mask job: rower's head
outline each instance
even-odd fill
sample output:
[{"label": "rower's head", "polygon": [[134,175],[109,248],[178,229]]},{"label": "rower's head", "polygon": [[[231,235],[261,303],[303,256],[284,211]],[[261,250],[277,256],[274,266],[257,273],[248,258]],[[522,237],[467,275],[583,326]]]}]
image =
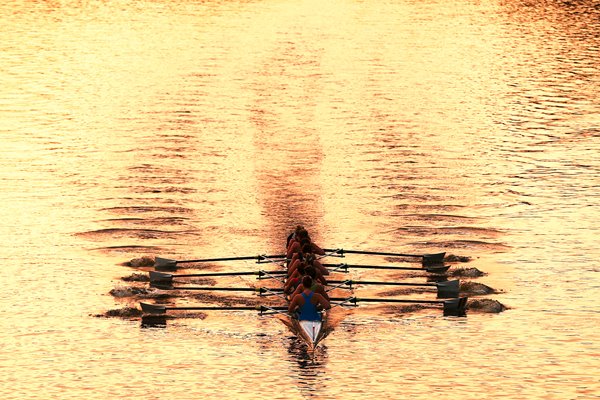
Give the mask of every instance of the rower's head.
[{"label": "rower's head", "polygon": [[309,238],[309,235],[307,230],[306,229],[302,229],[297,232],[298,239],[299,238],[301,240],[305,238]]},{"label": "rower's head", "polygon": [[316,277],[316,270],[314,266],[310,265],[305,267],[305,274],[309,276],[314,280]]},{"label": "rower's head", "polygon": [[315,260],[316,262],[316,258],[314,254],[307,254],[305,260],[306,258],[306,262],[307,266],[312,266],[314,262]]},{"label": "rower's head", "polygon": [[302,280],[302,284],[305,289],[311,288],[313,284],[313,280],[310,276],[306,275],[305,275]]},{"label": "rower's head", "polygon": [[301,242],[301,249],[302,253],[306,255],[312,253],[312,247],[310,241],[303,241],[305,242]]},{"label": "rower's head", "polygon": [[301,225],[297,225],[294,232],[297,236],[298,235],[300,231],[307,230]]}]

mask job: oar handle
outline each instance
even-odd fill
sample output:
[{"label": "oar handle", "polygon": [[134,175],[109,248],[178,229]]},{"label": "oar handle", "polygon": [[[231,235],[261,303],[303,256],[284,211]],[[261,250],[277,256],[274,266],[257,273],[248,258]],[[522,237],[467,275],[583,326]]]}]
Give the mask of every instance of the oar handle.
[{"label": "oar handle", "polygon": [[444,303],[444,300],[424,300],[402,299],[390,299],[368,298],[359,298],[354,297],[350,298],[331,298],[330,301],[344,301],[352,303],[367,302],[395,303],[408,303],[437,304]]},{"label": "oar handle", "polygon": [[178,287],[166,285],[154,284],[153,286],[158,289],[165,290],[177,290],[200,291],[225,291],[252,292],[261,293],[275,292],[279,293],[285,291],[281,288],[276,288],[272,289],[266,288],[243,288],[221,287],[195,287],[191,286],[187,287],[186,286]]},{"label": "oar handle", "polygon": [[324,249],[324,251],[329,252],[335,252],[341,254],[347,253],[348,254],[352,254],[375,255],[388,256],[415,257],[422,257],[425,255],[408,254],[400,253],[382,252],[370,251],[356,250],[334,249]]},{"label": "oar handle", "polygon": [[192,310],[196,311],[197,310],[245,310],[252,310],[262,312],[273,310],[287,310],[287,307],[282,306],[268,307],[263,305],[255,306],[188,306],[176,307],[167,306],[159,304],[142,303],[140,303],[143,312],[150,314],[163,314],[170,310],[185,310],[187,311]]},{"label": "oar handle", "polygon": [[371,269],[394,270],[405,270],[424,271],[423,268],[410,267],[388,266],[365,265],[345,264],[322,264],[323,266],[328,267],[350,268],[365,269]]},{"label": "oar handle", "polygon": [[362,250],[355,250],[333,249],[325,249],[325,251],[333,252],[343,257],[345,253],[350,254],[378,255],[381,256],[408,257],[413,257],[422,258],[422,266],[430,265],[434,265],[442,263],[444,259],[445,253],[416,254],[395,253],[389,252],[366,251]]},{"label": "oar handle", "polygon": [[215,258],[207,259],[185,260],[177,260],[176,263],[185,263],[206,262],[229,261],[248,260],[256,259],[258,262],[267,258],[285,258],[287,255],[259,255],[255,256],[250,256],[228,257]]},{"label": "oar handle", "polygon": [[164,281],[169,282],[175,279],[179,278],[202,277],[209,277],[232,276],[236,276],[255,275],[261,278],[266,276],[275,275],[280,275],[288,273],[282,270],[272,271],[265,271],[259,270],[261,271],[228,272],[203,273],[195,274],[178,274],[176,275],[163,273],[154,271],[150,271],[150,281]]},{"label": "oar handle", "polygon": [[466,312],[467,297],[454,298],[447,300],[427,300],[405,299],[390,299],[368,298],[360,298],[352,297],[350,298],[331,298],[330,301],[341,301],[345,303],[350,303],[355,305],[359,302],[369,302],[392,303],[402,303],[425,304],[443,304],[444,315],[460,316],[464,316]]},{"label": "oar handle", "polygon": [[202,291],[240,291],[253,292],[258,290],[259,289],[251,288],[242,288],[220,287],[170,287],[167,289],[172,290],[179,290]]},{"label": "oar handle", "polygon": [[429,287],[438,285],[435,283],[420,283],[400,282],[396,282],[374,281],[365,281],[343,280],[330,280],[329,283],[338,283],[352,285],[378,285],[401,286],[425,286]]},{"label": "oar handle", "polygon": [[423,271],[423,268],[411,267],[387,266],[371,265],[349,264],[342,263],[338,264],[331,264],[327,263],[325,264],[321,264],[325,267],[351,268],[366,269],[381,269],[400,270]]},{"label": "oar handle", "polygon": [[187,307],[165,307],[166,310],[235,310],[233,311],[240,310],[249,310],[262,311],[268,309],[263,306],[189,306]]},{"label": "oar handle", "polygon": [[251,275],[251,276],[255,275],[260,276],[282,274],[286,274],[286,271],[277,270],[279,271],[255,271],[233,272],[218,272],[212,273],[190,274],[184,274],[172,275],[172,278],[186,277],[207,277],[230,276],[246,276]]},{"label": "oar handle", "polygon": [[229,276],[234,276],[255,275],[259,273],[252,271],[248,271],[246,272],[217,272],[213,273],[191,274],[183,274],[173,275],[173,278],[186,277],[206,277]]}]

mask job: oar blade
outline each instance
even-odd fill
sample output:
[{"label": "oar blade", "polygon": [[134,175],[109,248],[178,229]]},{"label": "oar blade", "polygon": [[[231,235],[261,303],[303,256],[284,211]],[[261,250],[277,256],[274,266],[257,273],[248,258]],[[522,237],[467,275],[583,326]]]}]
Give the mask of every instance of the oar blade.
[{"label": "oar blade", "polygon": [[154,271],[150,271],[149,274],[150,282],[153,283],[171,283],[173,279],[173,275],[171,274]]},{"label": "oar blade", "polygon": [[427,266],[433,266],[441,264],[444,262],[445,252],[441,252],[443,253],[425,254],[422,257],[422,264],[424,267]]},{"label": "oar blade", "polygon": [[155,258],[154,268],[159,271],[162,270],[175,270],[177,265],[177,261],[175,260],[158,257]]},{"label": "oar blade", "polygon": [[458,298],[450,299],[444,301],[444,316],[461,316],[461,317],[466,315],[466,306],[468,298],[466,297],[462,297]]},{"label": "oar blade", "polygon": [[429,273],[438,274],[442,274],[446,272],[447,272],[450,267],[450,265],[447,265],[443,266],[424,266],[425,271]]},{"label": "oar blade", "polygon": [[143,312],[145,313],[152,314],[165,314],[166,312],[166,307],[164,306],[140,302],[141,307]]},{"label": "oar blade", "polygon": [[173,287],[171,282],[155,281],[154,282],[150,282],[150,286],[157,289],[162,290],[174,290],[175,288]]},{"label": "oar blade", "polygon": [[436,284],[438,293],[438,298],[457,298],[459,295],[459,290],[460,280],[453,280],[451,281],[440,282]]}]

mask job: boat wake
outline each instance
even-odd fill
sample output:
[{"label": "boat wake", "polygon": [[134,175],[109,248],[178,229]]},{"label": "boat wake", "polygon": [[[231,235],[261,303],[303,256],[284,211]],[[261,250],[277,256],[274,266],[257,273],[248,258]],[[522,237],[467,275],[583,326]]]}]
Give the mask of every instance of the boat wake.
[{"label": "boat wake", "polygon": [[508,309],[508,307],[496,300],[490,299],[472,299],[467,304],[467,309],[470,311],[474,311],[484,313],[500,313]]},{"label": "boat wake", "polygon": [[96,314],[95,317],[102,318],[117,317],[127,319],[138,318],[142,316],[142,311],[137,308],[133,307],[122,307],[124,308],[108,310],[104,313],[100,314]]},{"label": "boat wake", "polygon": [[141,267],[151,267],[153,266],[155,262],[155,258],[150,256],[144,256],[139,258],[135,258],[127,262],[123,263],[123,265],[136,268]]},{"label": "boat wake", "polygon": [[478,269],[473,267],[468,268],[464,268],[460,267],[462,268],[457,268],[450,271],[450,274],[455,277],[480,277],[488,274],[484,273]]},{"label": "boat wake", "polygon": [[468,281],[470,282],[462,282],[460,286],[460,292],[467,295],[480,295],[495,294],[499,293],[499,291],[481,283]]},{"label": "boat wake", "polygon": [[150,280],[148,274],[134,273],[132,275],[126,276],[121,277],[121,280],[127,282],[149,282]]}]

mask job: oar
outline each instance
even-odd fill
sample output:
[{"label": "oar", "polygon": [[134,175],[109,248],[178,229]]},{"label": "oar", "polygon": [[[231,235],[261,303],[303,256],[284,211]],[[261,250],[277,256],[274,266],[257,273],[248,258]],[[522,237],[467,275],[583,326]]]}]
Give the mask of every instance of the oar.
[{"label": "oar", "polygon": [[[293,259],[287,258],[282,259],[284,260],[270,259],[268,258],[273,256],[263,256],[263,258],[259,261],[256,262],[259,263],[280,263],[282,267],[286,262],[288,262],[292,260]],[[339,249],[334,249],[322,255],[316,255],[316,260],[320,260],[326,257],[343,257],[343,255],[338,254]]]},{"label": "oar", "polygon": [[149,271],[150,282],[162,282],[169,283],[178,278],[197,277],[208,277],[231,276],[237,276],[254,275],[258,276],[258,279],[272,275],[283,275],[288,273],[282,270],[274,271],[265,271],[260,270],[260,271],[229,272],[202,273],[194,274],[181,274],[175,275],[161,272],[153,271]]},{"label": "oar", "polygon": [[340,269],[346,272],[349,268],[370,269],[397,270],[421,271],[425,270],[426,272],[440,274],[446,272],[450,267],[449,265],[445,266],[444,265],[436,266],[426,266],[422,268],[412,267],[388,266],[366,265],[358,265],[341,263],[339,264],[322,264],[323,266],[328,267],[333,267],[335,271]]},{"label": "oar", "polygon": [[355,285],[379,285],[402,286],[432,287],[437,287],[437,294],[439,298],[455,298],[459,296],[459,280],[455,280],[436,283],[421,283],[399,282],[373,281],[337,280],[329,280],[328,283],[337,284],[345,284],[350,286]]},{"label": "oar", "polygon": [[177,290],[200,291],[225,291],[248,292],[255,292],[260,294],[269,293],[282,293],[284,289],[280,288],[276,288],[272,289],[261,287],[262,288],[241,287],[243,288],[229,287],[206,287],[184,286],[173,286],[168,284],[152,283],[151,282],[151,286],[161,290]]},{"label": "oar", "polygon": [[143,312],[150,314],[163,314],[171,310],[196,310],[200,311],[217,310],[230,310],[234,311],[241,310],[251,310],[258,311],[261,313],[274,310],[287,310],[288,308],[283,306],[273,307],[261,306],[263,305],[255,306],[198,306],[176,307],[167,306],[158,304],[140,303]]},{"label": "oar", "polygon": [[188,263],[214,262],[227,261],[253,260],[254,258],[258,262],[267,258],[285,258],[287,255],[259,255],[255,256],[226,257],[218,258],[203,259],[189,260],[174,260],[160,257],[156,257],[154,267],[158,270],[171,270],[175,269],[177,264]]},{"label": "oar", "polygon": [[392,299],[370,298],[360,298],[353,297],[349,298],[331,298],[330,301],[341,301],[344,303],[350,303],[356,305],[360,302],[369,302],[392,303],[402,303],[425,304],[443,304],[444,315],[463,316],[466,310],[467,297],[463,297],[444,300],[424,300],[402,299]]},{"label": "oar", "polygon": [[[464,316],[466,309],[467,297],[458,298],[447,300],[423,300],[401,299],[356,298],[355,296],[349,298],[332,298],[331,301],[341,301],[341,304],[348,303],[356,305],[360,302],[376,302],[399,303],[426,304],[443,304],[444,315]],[[196,310],[200,311],[217,310],[254,310],[263,313],[267,311],[281,310],[284,311],[289,307],[281,306],[270,307],[261,305],[257,306],[196,306],[174,307],[157,304],[140,303],[143,312],[151,314],[163,314],[171,310]]]},{"label": "oar", "polygon": [[339,254],[342,256],[345,254],[352,254],[375,255],[384,256],[407,257],[411,257],[422,258],[422,266],[433,265],[443,263],[445,253],[421,254],[407,254],[401,253],[381,252],[371,251],[355,250],[333,249],[324,249],[324,251],[334,252]]}]

